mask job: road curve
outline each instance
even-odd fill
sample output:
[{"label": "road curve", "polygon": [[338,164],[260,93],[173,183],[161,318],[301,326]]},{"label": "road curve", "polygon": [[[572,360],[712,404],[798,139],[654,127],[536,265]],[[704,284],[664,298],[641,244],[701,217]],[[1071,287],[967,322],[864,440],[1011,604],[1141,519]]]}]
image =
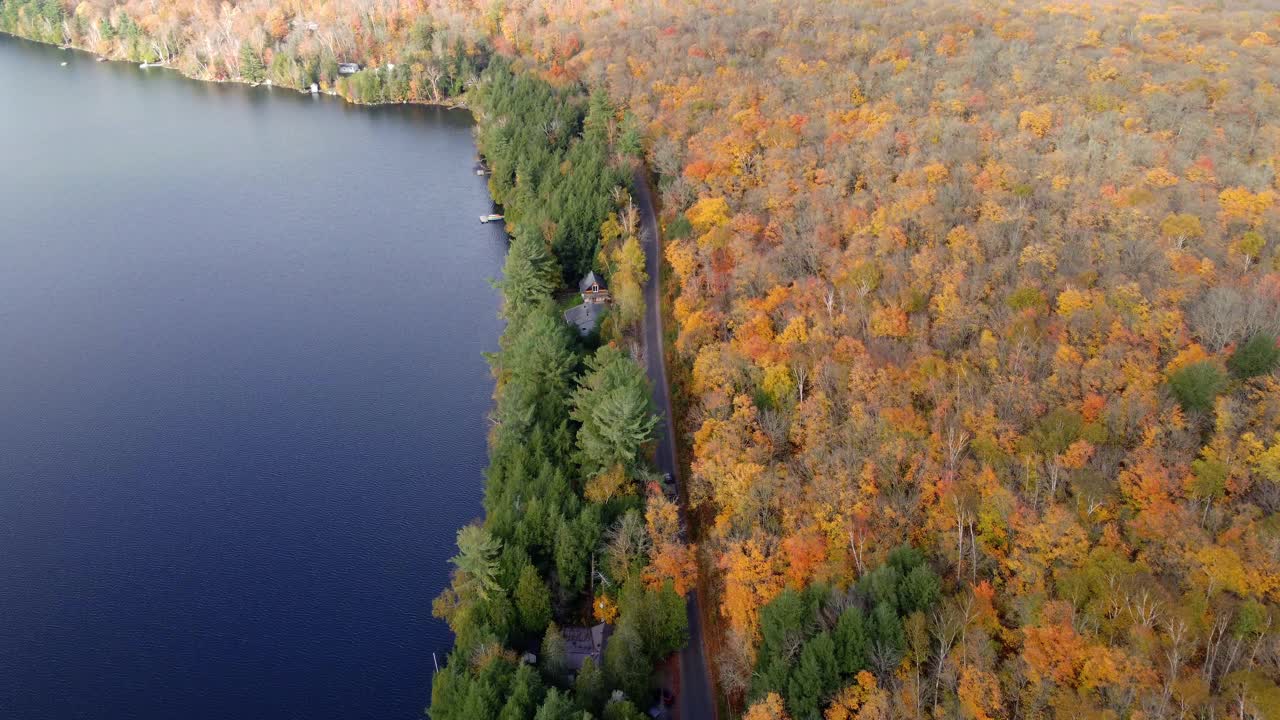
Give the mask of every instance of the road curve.
[{"label": "road curve", "polygon": [[[655,209],[647,178],[642,167],[636,171],[633,181],[633,195],[640,214],[642,242],[645,250],[648,279],[645,289],[646,310],[642,325],[647,374],[653,390],[653,399],[664,420],[660,423],[656,462],[660,471],[669,473],[677,483],[682,483],[675,452],[670,394],[664,360],[660,281],[662,250]],[[716,710],[704,651],[703,630],[697,588],[688,593],[687,608],[690,641],[679,656],[679,688],[676,705],[676,717],[680,720],[716,720]],[[681,513],[686,529],[688,525],[686,508],[682,504]]]}]

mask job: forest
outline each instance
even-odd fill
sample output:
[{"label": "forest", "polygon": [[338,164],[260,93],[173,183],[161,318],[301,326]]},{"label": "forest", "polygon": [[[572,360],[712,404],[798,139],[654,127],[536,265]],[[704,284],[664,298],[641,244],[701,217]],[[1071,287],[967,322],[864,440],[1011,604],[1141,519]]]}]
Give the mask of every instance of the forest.
[{"label": "forest", "polygon": [[[518,591],[524,566],[532,566],[565,620],[591,583],[579,552],[617,525],[667,511],[660,494],[640,490],[643,460],[588,459],[580,394],[624,379],[606,349],[589,355],[557,326],[545,299],[583,268],[618,269],[626,223],[618,154],[641,157],[658,182],[662,204],[672,375],[695,523],[697,582],[712,599],[708,651],[728,715],[760,719],[1280,718],[1280,349],[1280,12],[1271,2],[1125,2],[669,0],[176,3],[0,0],[0,28],[53,42],[71,40],[117,56],[166,58],[193,75],[237,79],[245,66],[292,67],[351,94],[327,69],[347,58],[404,73],[389,97],[428,100],[461,95],[481,113],[481,148],[494,164],[493,191],[517,223],[504,286],[510,323],[496,367],[500,385],[485,537],[465,540],[492,561],[494,588]],[[452,663],[436,687],[437,698],[538,697],[571,713],[613,711],[509,661],[476,664],[475,657],[534,642],[501,592],[486,599],[461,569],[457,600],[443,603],[471,669]],[[646,526],[651,570],[613,597],[624,619],[655,611],[666,586],[693,582],[688,548]],[[600,498],[608,462],[637,487],[627,498],[586,502],[586,477]],[[537,508],[518,512],[526,483],[539,483]],[[662,638],[640,638],[648,658],[672,646]],[[515,427],[537,441],[516,443],[501,436]]]},{"label": "forest", "polygon": [[[561,318],[560,289],[587,269],[607,271],[617,282],[634,270],[626,256],[639,249],[635,226],[617,218],[629,206],[625,170],[635,159],[618,150],[621,130],[607,96],[578,87],[558,89],[498,58],[484,71],[470,98],[481,118],[478,144],[492,172],[490,190],[504,208],[513,238],[500,283],[506,327],[499,352],[490,358],[497,381],[482,523],[460,530],[453,585],[435,600],[434,611],[455,632],[455,645],[445,669],[434,677],[430,716],[434,719],[508,718],[633,720],[654,698],[654,666],[687,643],[686,593],[693,559],[681,539],[677,504],[665,493],[649,459],[657,419],[643,369],[629,351],[635,322],[615,317],[584,341]],[[599,664],[588,656],[577,669],[567,664],[564,626],[587,627],[606,622],[612,629]],[[610,225],[619,229],[603,242],[600,229]],[[621,300],[612,315],[628,308]]]},{"label": "forest", "polygon": [[[1276,374],[1280,297],[1276,198],[1280,165],[1280,14],[1267,5],[1191,6],[1156,3],[724,3],[635,4],[611,13],[577,3],[548,27],[537,5],[506,4],[505,41],[525,54],[577,37],[581,51],[552,58],[545,73],[602,84],[647,127],[649,165],[661,178],[677,335],[673,363],[684,380],[684,437],[691,454],[691,499],[702,511],[701,570],[720,606],[712,652],[721,691],[750,718],[1276,717],[1280,710],[1280,648],[1274,620],[1280,593],[1280,394]],[[902,545],[918,547],[941,582],[935,603],[900,615],[903,634],[855,663],[829,654],[844,606],[858,607],[866,624],[882,610],[866,585]],[[804,669],[814,656],[839,671],[816,682],[774,676],[777,667]]]}]

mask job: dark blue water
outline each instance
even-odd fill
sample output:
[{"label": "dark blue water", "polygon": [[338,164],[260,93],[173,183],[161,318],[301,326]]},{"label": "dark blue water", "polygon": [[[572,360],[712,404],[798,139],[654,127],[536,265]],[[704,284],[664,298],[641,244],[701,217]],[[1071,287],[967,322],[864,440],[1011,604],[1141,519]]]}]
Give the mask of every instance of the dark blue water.
[{"label": "dark blue water", "polygon": [[455,530],[478,513],[492,381],[480,353],[497,348],[497,297],[487,280],[498,274],[505,245],[500,229],[475,220],[491,209],[482,178],[473,175],[470,115],[430,108],[358,108],[287,91],[204,84],[0,37],[0,390],[0,717],[21,719],[417,718],[428,701],[433,652],[448,649],[448,628],[431,617],[430,602],[446,583]]}]

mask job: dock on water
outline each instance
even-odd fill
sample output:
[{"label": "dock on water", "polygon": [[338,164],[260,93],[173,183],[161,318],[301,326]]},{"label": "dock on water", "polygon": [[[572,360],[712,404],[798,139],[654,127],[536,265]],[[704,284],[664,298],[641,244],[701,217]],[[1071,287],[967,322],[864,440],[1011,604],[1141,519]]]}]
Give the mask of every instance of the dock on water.
[{"label": "dock on water", "polygon": [[499,214],[491,214],[487,215],[483,215],[478,218],[481,223],[486,223],[490,222],[501,221],[504,219],[504,216]]}]

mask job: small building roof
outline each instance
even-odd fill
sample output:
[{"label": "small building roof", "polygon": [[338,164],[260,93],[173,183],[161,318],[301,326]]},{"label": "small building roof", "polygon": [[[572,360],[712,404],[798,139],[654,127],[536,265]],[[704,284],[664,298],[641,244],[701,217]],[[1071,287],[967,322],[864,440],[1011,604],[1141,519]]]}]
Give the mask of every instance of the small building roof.
[{"label": "small building roof", "polygon": [[566,645],[566,656],[569,666],[575,671],[579,671],[587,657],[591,657],[599,666],[610,631],[603,623],[590,627],[567,627],[562,630]]},{"label": "small building roof", "polygon": [[576,327],[580,335],[587,335],[594,331],[600,319],[606,309],[606,304],[588,302],[572,307],[564,312],[565,321]]},{"label": "small building roof", "polygon": [[580,282],[579,286],[580,292],[586,292],[590,291],[593,285],[597,286],[601,290],[606,289],[606,283],[591,270]]}]

